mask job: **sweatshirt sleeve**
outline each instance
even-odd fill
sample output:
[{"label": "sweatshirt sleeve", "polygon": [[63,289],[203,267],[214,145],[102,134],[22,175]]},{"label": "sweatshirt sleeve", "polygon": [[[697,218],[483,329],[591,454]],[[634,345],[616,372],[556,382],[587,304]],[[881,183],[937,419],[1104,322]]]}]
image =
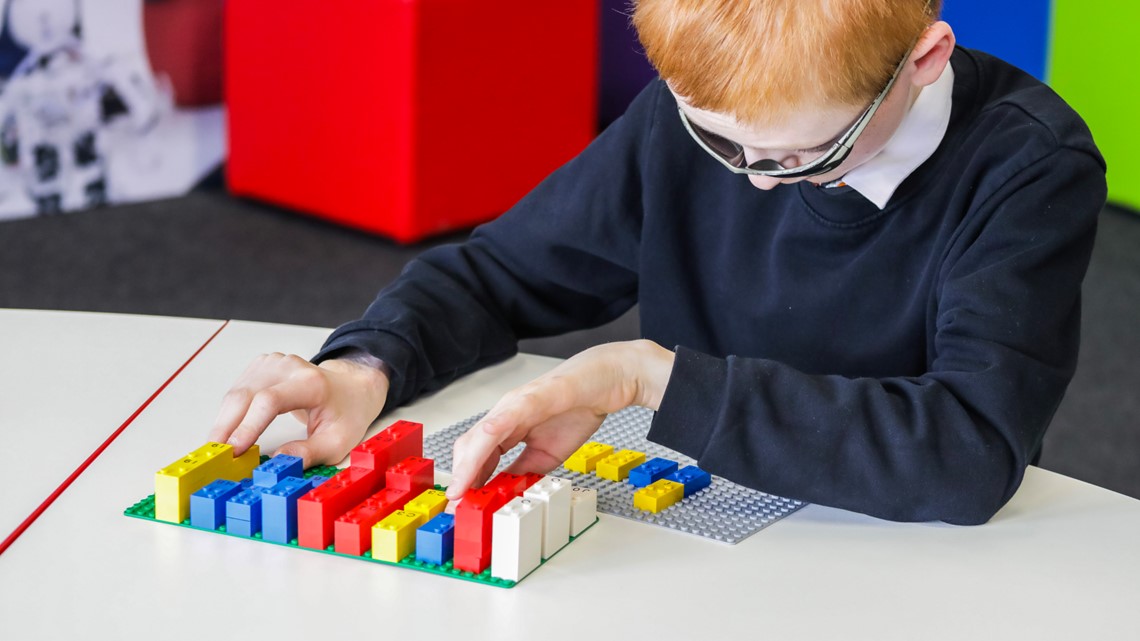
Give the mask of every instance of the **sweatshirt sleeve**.
[{"label": "sweatshirt sleeve", "polygon": [[941,520],[959,525],[987,522],[1016,491],[1075,370],[1080,334],[1080,286],[1091,254],[1097,217],[1105,197],[1104,168],[1091,154],[1062,148],[1009,177],[979,208],[944,257],[933,297],[926,373],[911,377],[861,378],[807,374],[774,360],[736,357],[718,358],[678,346],[674,369],[648,438],[692,457],[712,473],[765,492],[899,521]]},{"label": "sweatshirt sleeve", "polygon": [[650,132],[661,83],[654,82],[638,96],[625,115],[604,131],[584,152],[555,172],[500,218],[476,229],[466,243],[433,248],[412,261],[392,284],[383,289],[361,319],[338,327],[313,359],[315,363],[353,348],[363,350],[387,363],[392,373],[388,407],[407,403],[421,393],[438,389],[458,377],[516,354],[518,340],[596,326],[618,317],[635,303],[641,214],[642,150]]}]

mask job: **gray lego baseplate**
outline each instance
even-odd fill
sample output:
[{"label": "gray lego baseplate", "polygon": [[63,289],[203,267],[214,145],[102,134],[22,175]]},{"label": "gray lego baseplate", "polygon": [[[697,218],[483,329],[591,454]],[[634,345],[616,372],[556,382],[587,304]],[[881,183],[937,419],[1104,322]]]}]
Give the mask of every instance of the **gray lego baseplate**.
[{"label": "gray lego baseplate", "polygon": [[[629,482],[615,482],[590,474],[583,474],[560,467],[550,473],[570,480],[574,485],[596,489],[598,493],[598,510],[604,513],[672,529],[731,544],[737,543],[806,505],[804,502],[775,496],[747,488],[714,475],[710,486],[655,514],[633,508],[633,496],[636,489]],[[645,440],[654,412],[644,407],[630,407],[609,415],[591,440],[613,446],[615,450],[628,449],[646,453],[647,458],[661,457],[678,462],[680,466],[695,465],[695,461],[670,449]],[[450,472],[452,463],[452,447],[455,440],[483,417],[483,412],[424,438],[424,456],[434,460],[436,468]],[[503,468],[515,459],[522,450],[521,445],[503,455],[499,468]]]}]

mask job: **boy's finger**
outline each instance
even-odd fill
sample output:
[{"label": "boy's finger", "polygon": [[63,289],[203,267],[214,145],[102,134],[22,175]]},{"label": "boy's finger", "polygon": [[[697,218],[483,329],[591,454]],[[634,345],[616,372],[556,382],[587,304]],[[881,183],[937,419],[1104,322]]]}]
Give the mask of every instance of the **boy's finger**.
[{"label": "boy's finger", "polygon": [[228,438],[228,442],[234,446],[235,454],[239,455],[251,446],[277,416],[296,410],[313,408],[321,399],[321,390],[313,384],[311,379],[300,378],[287,380],[254,393],[248,402],[244,416]]},{"label": "boy's finger", "polygon": [[457,440],[454,446],[453,457],[452,481],[447,490],[447,498],[454,500],[460,498],[468,489],[476,484],[488,460],[494,455],[496,461],[500,450],[500,444],[511,435],[513,425],[502,420],[483,419]]},{"label": "boy's finger", "polygon": [[235,388],[226,393],[213,426],[209,433],[208,440],[225,444],[246,414],[253,396],[253,392],[246,388]]},{"label": "boy's finger", "polygon": [[340,462],[345,457],[352,446],[347,438],[334,425],[329,428],[317,431],[307,439],[289,442],[281,446],[275,453],[299,457],[303,459],[303,465],[306,469],[315,465],[334,465]]},{"label": "boy's finger", "polygon": [[520,454],[503,472],[514,474],[539,473],[545,474],[557,468],[563,461],[543,450],[534,447],[526,446]]}]

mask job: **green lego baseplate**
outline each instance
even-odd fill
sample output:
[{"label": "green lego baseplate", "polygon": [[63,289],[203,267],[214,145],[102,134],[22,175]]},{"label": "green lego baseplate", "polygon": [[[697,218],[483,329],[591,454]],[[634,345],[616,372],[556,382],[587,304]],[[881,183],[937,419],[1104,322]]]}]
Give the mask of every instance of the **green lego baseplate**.
[{"label": "green lego baseplate", "polygon": [[[126,516],[163,524],[186,528],[201,532],[210,532],[244,540],[250,540],[377,564],[400,567],[502,588],[512,588],[538,570],[538,567],[518,581],[502,579],[491,576],[491,567],[478,574],[454,568],[450,560],[441,565],[434,564],[418,560],[414,553],[396,562],[385,561],[371,558],[371,553],[367,550],[362,557],[335,552],[333,544],[322,550],[299,546],[295,537],[287,544],[263,540],[260,531],[249,537],[227,533],[223,524],[217,531],[192,526],[188,517],[179,524],[155,519],[155,499],[152,493],[124,511]],[[344,470],[333,466],[316,466],[305,471],[304,477],[309,478],[315,475],[330,477]],[[594,522],[576,536],[571,536],[569,545],[579,538],[599,521],[596,517]],[[557,556],[557,551],[554,556],[540,562],[539,568]],[[260,458],[262,464],[271,458],[262,454]],[[447,487],[436,484],[435,489],[444,491]]]}]

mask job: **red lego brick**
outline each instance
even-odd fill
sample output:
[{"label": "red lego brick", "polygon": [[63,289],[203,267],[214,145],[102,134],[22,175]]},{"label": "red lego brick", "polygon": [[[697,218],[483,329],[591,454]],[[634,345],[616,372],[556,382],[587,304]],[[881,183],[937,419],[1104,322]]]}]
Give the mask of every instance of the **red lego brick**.
[{"label": "red lego brick", "polygon": [[510,474],[502,471],[486,483],[482,487],[493,489],[498,492],[503,493],[506,498],[507,502],[514,497],[521,496],[527,487],[527,477],[524,475]]},{"label": "red lego brick", "polygon": [[510,497],[494,488],[484,487],[467,491],[457,507],[455,514],[455,553],[457,558],[462,555],[466,557],[476,556],[490,558],[491,545],[492,517],[495,512],[509,501]]},{"label": "red lego brick", "polygon": [[360,467],[351,467],[339,473],[298,500],[298,544],[302,547],[317,549],[325,549],[334,542],[334,520],[375,492],[382,483],[383,475],[374,470]]},{"label": "red lego brick", "polygon": [[[227,183],[234,194],[257,197],[343,224],[390,236],[404,242],[489,220],[509,208],[552,171],[579,153],[596,135],[598,28],[597,0],[567,0],[527,3],[523,11],[518,3],[433,0],[333,3],[322,0],[244,0],[225,3],[224,78],[228,123]],[[480,161],[464,163],[458,172],[441,159],[478,148]],[[527,143],[526,162],[519,162],[519,144]],[[439,188],[443,174],[448,188]]]},{"label": "red lego brick", "polygon": [[339,553],[360,556],[371,547],[371,527],[393,512],[402,508],[405,503],[415,497],[410,491],[390,488],[386,488],[373,495],[339,517],[334,523],[334,549]]},{"label": "red lego brick", "polygon": [[528,473],[523,476],[525,476],[524,491],[543,479],[546,475],[535,473]]},{"label": "red lego brick", "polygon": [[434,488],[434,465],[432,460],[419,457],[409,457],[404,459],[399,463],[389,468],[386,473],[386,487],[412,492],[412,498],[429,489]]},{"label": "red lego brick", "polygon": [[471,573],[479,574],[486,570],[490,565],[490,554],[481,555],[477,554],[462,553],[457,549],[453,557],[453,567],[459,570],[473,572]]},{"label": "red lego brick", "polygon": [[422,424],[408,421],[397,421],[374,436],[360,444],[350,452],[350,465],[385,471],[396,463],[410,457],[422,457],[423,429]]}]

